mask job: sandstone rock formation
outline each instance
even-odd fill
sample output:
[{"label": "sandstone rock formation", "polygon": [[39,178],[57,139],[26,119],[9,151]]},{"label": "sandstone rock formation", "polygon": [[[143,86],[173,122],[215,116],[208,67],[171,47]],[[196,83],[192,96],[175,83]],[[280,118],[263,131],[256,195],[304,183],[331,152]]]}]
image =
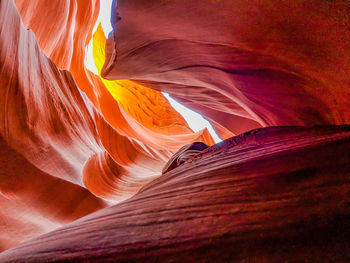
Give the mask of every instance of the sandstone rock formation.
[{"label": "sandstone rock formation", "polygon": [[[162,168],[173,153],[183,145],[195,140],[202,140],[210,145],[214,142],[206,130],[195,135],[181,117],[158,92],[148,89],[148,95],[143,88],[144,97],[151,101],[131,110],[140,112],[162,98],[163,107],[170,108],[159,116],[155,114],[161,111],[154,110],[144,113],[146,125],[133,118],[122,108],[107,90],[99,77],[84,68],[84,46],[92,29],[91,25],[96,18],[95,1],[74,1],[62,3],[61,1],[17,1],[16,3],[25,23],[32,30],[27,30],[21,22],[21,17],[12,1],[3,0],[0,6],[0,77],[1,81],[0,98],[0,131],[3,148],[1,175],[3,181],[1,191],[5,204],[1,212],[2,226],[3,230],[0,244],[3,249],[7,248],[36,234],[44,232],[83,215],[108,205],[101,197],[116,201],[122,200],[132,195],[147,182],[159,176]],[[64,216],[65,207],[69,204],[59,204],[54,200],[47,202],[60,188],[63,193],[64,185],[68,186],[65,202],[73,202]],[[34,185],[22,183],[19,181],[27,182],[34,180],[43,184],[37,193]],[[23,163],[28,169],[27,175],[13,169],[13,165],[21,167]],[[137,85],[129,81],[124,86],[129,86],[137,91]],[[48,17],[56,18],[56,22],[42,23]],[[25,218],[29,218],[34,226],[25,226]],[[22,160],[17,162],[10,159],[11,154]],[[24,198],[22,194],[31,192],[33,196]],[[44,213],[45,209],[51,209],[52,215]],[[14,235],[10,235],[16,227],[19,231]],[[22,184],[22,191],[15,190]],[[16,213],[17,220],[11,220]],[[157,118],[167,120],[157,122]],[[18,204],[12,205],[14,199]],[[38,15],[37,8],[42,11]],[[46,185],[51,188],[42,189]],[[111,171],[107,167],[114,167]],[[81,20],[89,22],[84,24]]]},{"label": "sandstone rock formation", "polygon": [[346,262],[350,252],[347,248],[350,241],[349,222],[350,174],[350,126],[329,127],[303,128],[294,127],[268,128],[252,131],[209,148],[199,155],[153,181],[131,198],[119,204],[101,210],[47,234],[41,236],[0,254],[0,262],[184,262]]},{"label": "sandstone rock formation", "polygon": [[[99,0],[0,0],[0,204],[0,251],[0,262],[79,262],[188,261],[288,262],[292,261],[345,262],[350,256],[349,246],[350,154],[349,102],[350,64],[350,6],[346,0],[328,1],[183,0],[122,0],[114,1],[112,9],[113,30],[107,40],[100,26],[92,33],[99,9]],[[216,145],[207,130],[194,133],[180,114],[175,111],[160,91],[166,91],[179,101],[204,115],[225,141]],[[85,49],[91,38],[96,66],[99,76],[84,67]]]},{"label": "sandstone rock formation", "polygon": [[350,35],[350,7],[348,1],[306,1],[302,0],[292,1],[279,0],[269,1],[252,1],[244,0],[232,1],[192,0],[167,1],[149,0],[120,0],[114,2],[113,19],[114,30],[108,39],[107,52],[107,60],[102,71],[102,76],[108,79],[132,79],[155,89],[166,91],[181,102],[195,109],[230,131],[237,134],[253,128],[275,125],[309,125],[350,123],[349,99]]}]

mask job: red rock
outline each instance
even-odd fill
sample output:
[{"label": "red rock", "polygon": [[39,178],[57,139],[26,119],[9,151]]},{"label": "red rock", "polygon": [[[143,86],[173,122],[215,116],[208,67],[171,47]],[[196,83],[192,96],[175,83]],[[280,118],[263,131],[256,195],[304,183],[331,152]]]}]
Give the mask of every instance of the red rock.
[{"label": "red rock", "polygon": [[[107,89],[101,78],[85,68],[85,49],[92,36],[92,30],[97,18],[99,6],[99,1],[93,0],[76,0],[68,2],[38,0],[40,1],[27,1],[17,0],[16,4],[24,23],[25,27],[33,31],[43,52],[61,69],[69,70],[78,86],[87,96],[96,108],[111,126],[123,135],[137,139],[159,150],[167,150],[176,151],[185,144],[198,140],[211,145],[215,143],[206,129],[194,134],[180,114],[175,111],[164,96],[159,92],[137,84],[129,80],[119,81],[117,85],[111,88],[119,88],[130,91],[133,96],[124,102],[128,107],[130,114],[124,109],[120,105]],[[101,52],[104,58],[105,36],[99,27],[94,38],[101,42]],[[53,18],[47,23],[43,23],[48,17]],[[38,13],[33,11],[38,9],[42,11]],[[143,118],[134,118],[141,115]]]},{"label": "red rock", "polygon": [[[101,74],[110,80],[108,88],[119,87],[127,91],[119,103],[106,88],[107,82],[84,67],[85,47],[91,38],[98,11],[98,0],[45,1],[0,0],[0,251],[0,262],[109,262],[157,261],[164,262],[242,261],[257,262],[345,262],[349,257],[349,219],[350,127],[332,124],[349,124],[349,67],[350,19],[348,1],[243,1],[192,1],[118,0],[113,7],[113,32],[107,41],[105,52],[103,31],[97,31],[94,38],[99,41],[101,68],[106,52],[106,62]],[[159,90],[167,91],[176,99],[206,116],[225,141],[205,149],[193,149],[173,155],[182,145],[199,141],[212,145],[213,141],[207,130],[194,133],[163,97]],[[273,125],[295,125],[312,126],[316,124],[326,125],[313,127],[276,127],[253,129]]]},{"label": "red rock", "polygon": [[162,174],[163,174],[172,170],[179,166],[193,157],[196,156],[203,151],[209,147],[209,146],[203,143],[199,142],[195,142],[195,143],[188,144],[179,149],[169,160],[163,168],[162,170]]},{"label": "red rock", "polygon": [[290,127],[275,127],[256,130],[208,148],[205,153],[181,165],[148,184],[138,193],[131,198],[119,204],[103,209],[56,230],[15,247],[0,254],[0,262],[184,262],[305,262],[346,262],[350,252],[347,248],[350,240],[349,226],[350,172],[350,126],[330,126],[310,128]]},{"label": "red rock", "polygon": [[[85,15],[90,19],[97,16],[92,3],[83,6],[84,0],[76,6],[76,2],[65,3],[41,1],[36,7],[46,11],[37,16],[55,20],[45,24],[47,32],[42,30],[43,22],[39,23],[33,15],[35,2],[16,1],[25,21],[38,33],[41,45],[53,60],[49,59],[41,50],[32,31],[25,28],[13,1],[0,1],[0,134],[4,144],[1,169],[4,182],[0,186],[2,195],[3,210],[0,216],[4,230],[0,238],[0,248],[5,249],[33,236],[51,230],[55,227],[110,204],[101,198],[107,198],[114,203],[129,197],[138,191],[144,184],[160,175],[162,167],[175,151],[184,144],[197,139],[207,141],[212,140],[206,130],[195,134],[191,132],[171,135],[159,134],[148,129],[133,119],[121,109],[103,85],[100,78],[82,68],[82,76],[89,76],[97,81],[89,84],[106,99],[98,101],[106,105],[97,108],[78,86],[71,72],[59,69],[55,63],[62,68],[77,66],[76,60],[83,57],[84,53],[75,54],[77,46],[86,41],[91,25],[79,26],[77,30],[72,30]],[[107,110],[101,112],[101,108],[108,109],[110,116],[114,113],[113,125],[119,121],[116,128],[105,119]],[[69,41],[64,42],[56,40],[68,38],[68,34],[74,34],[74,48]],[[25,165],[27,172],[22,175],[11,167],[18,165],[18,169]],[[108,173],[108,165],[121,168]],[[11,160],[9,152],[14,152],[15,160]],[[62,34],[56,38],[51,38],[51,34],[58,34]],[[17,233],[11,236],[12,229],[17,229]],[[18,204],[14,205],[11,199],[18,200]],[[68,56],[62,58],[61,51]],[[84,35],[77,39],[75,34]],[[59,196],[66,192],[66,198]],[[112,108],[105,104],[109,101]],[[17,220],[10,220],[16,215]],[[50,32],[46,37],[41,35]],[[54,24],[63,22],[60,26]],[[56,195],[57,200],[50,195]]]},{"label": "red rock", "polygon": [[131,79],[158,90],[166,91],[181,102],[236,134],[258,127],[276,125],[298,125],[341,124],[350,122],[349,100],[350,36],[350,13],[348,1],[286,1],[282,0],[266,1],[252,1],[242,0],[236,1],[188,0],[170,1],[119,0],[114,6],[113,31],[108,40],[107,51],[107,59],[101,74],[108,79]]},{"label": "red rock", "polygon": [[0,136],[0,186],[1,192],[0,197],[1,209],[0,213],[1,223],[0,249],[4,250],[28,239],[51,230],[68,223],[92,212],[107,206],[107,203],[94,195],[84,188],[68,181],[60,179],[42,171],[29,162],[22,156],[10,148]]}]

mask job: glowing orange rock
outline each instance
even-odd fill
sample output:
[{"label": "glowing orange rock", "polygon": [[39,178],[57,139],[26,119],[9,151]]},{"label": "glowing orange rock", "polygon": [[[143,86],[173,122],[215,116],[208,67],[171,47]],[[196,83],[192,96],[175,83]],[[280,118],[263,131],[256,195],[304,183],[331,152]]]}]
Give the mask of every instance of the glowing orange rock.
[{"label": "glowing orange rock", "polygon": [[[162,94],[137,84],[130,81],[112,82],[105,86],[108,81],[103,80],[85,68],[84,62],[85,58],[85,48],[91,38],[92,30],[98,14],[99,1],[94,0],[84,1],[78,0],[62,3],[58,1],[49,2],[42,0],[38,1],[15,1],[23,19],[25,26],[33,31],[37,37],[39,43],[46,55],[53,59],[60,68],[70,70],[78,86],[88,97],[111,125],[122,134],[139,140],[158,149],[175,151],[185,144],[198,140],[210,145],[214,143],[209,133],[205,131],[194,134],[182,117],[170,105]],[[96,61],[99,67],[103,66],[104,58],[105,38],[100,28],[95,35],[94,55],[97,57]],[[106,88],[115,91],[117,86],[121,91],[121,84],[127,91],[116,102]],[[42,23],[49,17],[57,17],[56,22]],[[62,39],[72,39],[75,41],[56,41],[56,35],[60,35]],[[121,102],[124,97],[122,105],[128,112],[124,111],[117,102]],[[53,10],[62,10],[61,14],[56,14]],[[125,96],[132,92],[138,96]],[[40,8],[41,12],[32,12]],[[53,55],[57,53],[66,55]],[[61,27],[56,26],[59,22]],[[47,34],[48,30],[52,33]]]},{"label": "glowing orange rock", "polygon": [[76,63],[83,57],[85,52],[84,48],[91,36],[93,27],[98,15],[99,9],[99,0],[80,0],[62,1],[58,0],[48,1],[39,0],[33,1],[19,0],[15,0],[15,3],[24,23],[25,27],[32,30],[35,34],[39,44],[46,56],[50,57],[59,68],[68,70],[73,67],[72,63]]},{"label": "glowing orange rock", "polygon": [[[0,216],[1,223],[0,228],[5,228],[0,237],[0,248],[5,249],[21,241],[59,226],[105,206],[109,203],[99,197],[107,198],[114,201],[120,201],[134,194],[147,182],[160,175],[162,167],[175,151],[182,145],[200,138],[207,143],[213,143],[207,130],[194,134],[181,117],[171,109],[169,115],[180,121],[173,127],[167,127],[167,123],[153,126],[146,119],[147,127],[133,118],[121,107],[104,86],[100,78],[84,68],[84,48],[88,41],[97,12],[94,1],[49,2],[45,1],[32,2],[20,1],[16,2],[27,26],[33,29],[34,33],[25,28],[13,1],[0,1],[0,92],[1,182],[0,186],[2,210]],[[10,234],[15,228],[18,232],[14,235]],[[61,68],[67,70],[59,70],[55,63]],[[37,44],[36,34],[40,40]],[[79,87],[87,93],[82,92]]]},{"label": "glowing orange rock", "polygon": [[350,123],[349,103],[350,63],[350,33],[349,29],[350,21],[348,1],[285,1],[281,0],[269,1],[214,1],[210,0],[178,1],[137,0],[133,1],[122,0],[115,1],[112,21],[114,29],[107,42],[107,58],[101,75],[108,79],[131,79],[155,89],[165,91],[184,104],[196,110],[233,133],[237,133],[256,127],[275,125],[305,125]]},{"label": "glowing orange rock", "polygon": [[[277,255],[277,262],[295,256],[294,244],[300,245],[288,222],[296,224],[306,238],[318,234],[327,240],[327,227],[337,232],[337,253],[348,243],[333,221],[342,220],[347,199],[348,127],[335,127],[307,129],[293,128],[273,128],[242,135],[210,148],[197,155],[193,149],[178,158],[172,170],[139,191],[142,186],[156,178],[172,154],[183,145],[198,140],[210,145],[214,142],[206,130],[194,134],[179,114],[174,111],[159,91],[168,91],[181,102],[204,114],[223,138],[252,128],[270,125],[310,125],[328,123],[346,123],[350,121],[348,92],[350,59],[347,47],[350,41],[348,7],[346,1],[275,1],[263,4],[259,1],[192,1],[118,0],[119,10],[113,9],[114,32],[106,42],[100,27],[94,37],[94,51],[97,67],[108,81],[87,70],[84,65],[85,48],[92,36],[92,29],[98,13],[98,0],[34,1],[15,0],[19,14],[12,0],[0,3],[0,202],[0,249],[6,249],[22,241],[138,193],[135,197],[127,202],[102,211],[68,227],[66,232],[57,231],[39,240],[45,240],[45,248],[34,241],[0,256],[6,261],[10,258],[32,260],[85,257],[110,259],[123,250],[125,258],[152,257],[161,246],[160,258],[173,259],[165,248],[173,244],[186,261],[193,258],[182,252],[197,247],[197,257],[203,260],[202,248],[211,255],[229,257],[230,250],[217,250],[215,240],[223,240],[245,248],[240,239],[231,236],[247,237],[246,232],[252,233],[251,245],[256,245],[257,237],[278,233],[270,239],[274,244],[288,236],[293,240],[282,255]],[[246,224],[240,224],[242,217],[237,211],[237,203],[245,203],[247,194],[240,194],[242,186],[252,199],[242,210],[252,205],[259,211],[258,216],[246,210],[244,214]],[[314,226],[314,215],[327,219],[325,224],[321,219],[314,233],[308,236],[310,226]],[[191,237],[204,235],[203,243],[182,233],[189,227]],[[136,212],[132,214],[138,225],[128,228],[133,207]],[[300,246],[300,258],[309,255],[310,250]],[[148,252],[142,255],[133,252],[141,246],[146,247]],[[58,246],[73,253],[56,255]],[[266,261],[276,260],[273,253],[265,253]],[[234,253],[238,260],[248,259],[244,254]],[[285,190],[285,195],[293,194],[292,200],[278,195]],[[266,251],[264,246],[257,245],[255,252]],[[280,236],[279,223],[287,235]],[[219,209],[216,203],[218,198],[224,201]],[[317,200],[310,210],[308,200]],[[196,208],[204,206],[201,218]],[[317,238],[310,238],[311,250]],[[302,188],[308,202],[299,193]],[[340,151],[347,154],[335,158]],[[329,185],[326,192],[320,188]],[[91,235],[92,229],[100,233]]]},{"label": "glowing orange rock", "polygon": [[[141,123],[146,127],[154,131],[165,134],[184,134],[192,132],[185,121],[171,106],[166,98],[159,92],[133,82],[128,80],[123,80],[111,81],[101,78],[102,82],[115,99],[125,110],[129,114],[140,123]],[[93,56],[97,70],[100,74],[103,65],[105,61],[105,53],[106,39],[101,24],[99,24],[96,31],[93,36]]]}]

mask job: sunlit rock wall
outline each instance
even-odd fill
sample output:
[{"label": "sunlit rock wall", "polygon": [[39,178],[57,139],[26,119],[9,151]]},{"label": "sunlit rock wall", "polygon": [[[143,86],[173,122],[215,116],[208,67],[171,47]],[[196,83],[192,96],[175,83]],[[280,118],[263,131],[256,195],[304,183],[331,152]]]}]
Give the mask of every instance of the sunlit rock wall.
[{"label": "sunlit rock wall", "polygon": [[[170,105],[160,92],[151,90],[130,81],[114,83],[112,89],[125,89],[136,95],[132,98],[123,96],[123,103],[127,106],[130,99],[129,108],[124,109],[107,89],[100,77],[87,70],[84,65],[85,47],[92,36],[92,29],[98,13],[99,3],[94,1],[19,1],[5,0],[0,2],[0,103],[1,165],[1,184],[0,188],[2,201],[0,247],[4,249],[40,233],[45,232],[105,206],[111,202],[119,201],[131,196],[146,183],[160,175],[163,166],[175,151],[185,144],[193,141],[200,140],[208,144],[214,144],[207,130],[194,134],[182,117]],[[161,109],[153,108],[159,101]]]},{"label": "sunlit rock wall", "polygon": [[305,125],[350,123],[349,101],[350,35],[349,1],[304,0],[290,1],[279,0],[269,1],[251,1],[245,0],[231,1],[193,0],[165,1],[149,0],[120,0],[114,3],[112,20],[114,29],[107,42],[107,59],[101,74],[108,79],[132,79],[149,87],[167,92],[184,104],[199,111],[205,116],[233,133],[239,133],[252,128],[276,125]]},{"label": "sunlit rock wall", "polygon": [[[120,260],[152,259],[155,255],[164,260],[173,260],[176,254],[183,255],[183,260],[202,260],[206,252],[215,259],[226,260],[233,256],[238,260],[263,259],[267,262],[288,260],[296,254],[292,247],[299,247],[299,259],[321,255],[322,248],[332,244],[332,259],[343,260],[342,247],[349,243],[343,234],[344,217],[348,212],[348,127],[304,129],[294,128],[265,130],[260,139],[250,136],[238,136],[221,145],[211,147],[192,161],[160,177],[162,169],[171,156],[184,145],[198,140],[212,146],[213,141],[207,130],[194,133],[182,117],[173,109],[160,91],[165,91],[184,104],[204,115],[223,139],[256,128],[277,125],[299,125],[306,126],[349,123],[350,7],[347,1],[250,1],[246,0],[230,1],[193,0],[163,1],[149,0],[115,1],[112,9],[113,31],[107,41],[100,26],[93,35],[93,28],[99,12],[99,0],[48,1],[0,0],[0,191],[0,249],[5,250],[19,243],[52,230],[99,209],[104,210],[73,224],[74,231],[68,226],[1,255],[0,260],[77,260],[86,258],[111,260],[119,255]],[[95,65],[100,75],[96,75],[84,67],[85,49],[92,37]],[[272,254],[263,241],[279,244],[286,236],[293,241],[284,243],[284,254]],[[221,250],[228,244],[253,246],[252,254],[241,246],[234,255],[228,250]],[[125,203],[106,208],[133,195],[150,182],[141,192]],[[306,249],[301,247],[299,238],[309,237]],[[241,187],[236,185],[246,174],[250,176]],[[243,204],[253,204],[252,209],[263,214],[256,215]],[[291,226],[298,226],[300,236],[295,236]],[[129,228],[130,213],[137,224]],[[55,253],[57,247],[64,248],[66,253]],[[133,253],[141,248],[146,250],[145,254]],[[223,207],[214,205],[221,199]],[[236,237],[247,235],[245,241]],[[108,219],[118,215],[115,222]],[[244,209],[244,217],[238,212]]]}]

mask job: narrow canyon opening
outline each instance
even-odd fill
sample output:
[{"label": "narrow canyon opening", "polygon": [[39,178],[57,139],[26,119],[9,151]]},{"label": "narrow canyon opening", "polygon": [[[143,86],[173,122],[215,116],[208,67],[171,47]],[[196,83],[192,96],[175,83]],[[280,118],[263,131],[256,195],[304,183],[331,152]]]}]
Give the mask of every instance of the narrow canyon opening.
[{"label": "narrow canyon opening", "polygon": [[345,262],[349,259],[350,169],[350,52],[350,7],[347,0],[328,1],[312,0],[215,1],[211,0],[0,0],[0,262],[259,262]]}]

